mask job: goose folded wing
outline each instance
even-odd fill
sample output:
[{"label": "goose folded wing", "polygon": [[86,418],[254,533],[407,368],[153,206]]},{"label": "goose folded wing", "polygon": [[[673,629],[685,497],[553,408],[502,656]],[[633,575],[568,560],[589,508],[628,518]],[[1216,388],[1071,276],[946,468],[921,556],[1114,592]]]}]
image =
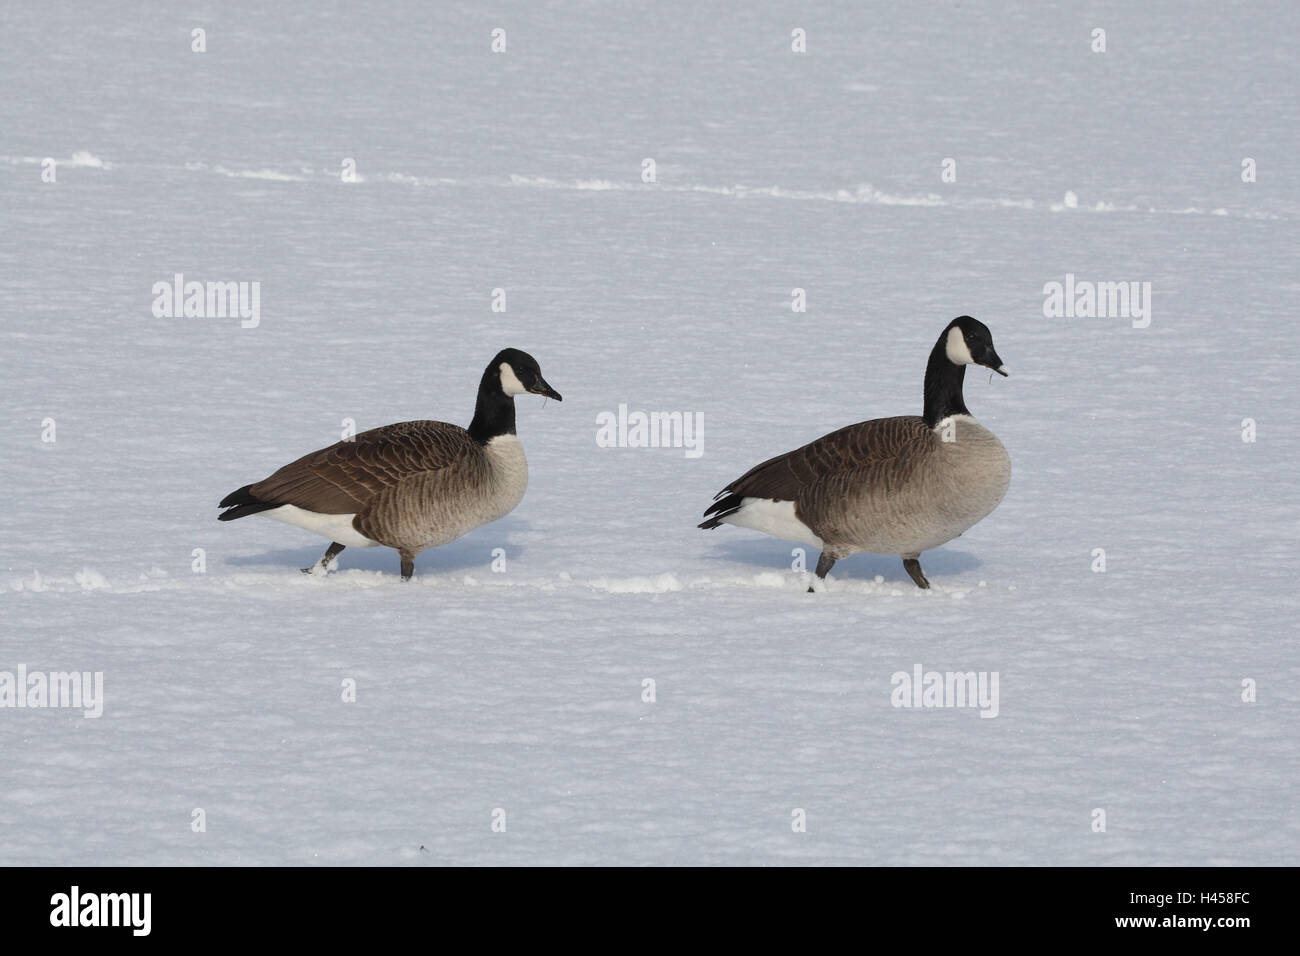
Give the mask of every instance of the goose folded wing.
[{"label": "goose folded wing", "polygon": [[854,424],[830,433],[804,446],[759,464],[726,487],[718,496],[728,495],[794,501],[804,500],[814,491],[820,494],[845,491],[866,481],[887,481],[897,476],[912,457],[907,453],[928,439],[928,430],[919,416],[902,416]]},{"label": "goose folded wing", "polygon": [[473,455],[477,446],[464,429],[443,422],[417,421],[382,427],[359,433],[350,441],[344,441],[312,453],[286,465],[264,480],[251,486],[250,493],[261,501],[294,505],[305,510],[325,514],[347,514],[361,511],[381,492],[419,474],[453,469]]}]

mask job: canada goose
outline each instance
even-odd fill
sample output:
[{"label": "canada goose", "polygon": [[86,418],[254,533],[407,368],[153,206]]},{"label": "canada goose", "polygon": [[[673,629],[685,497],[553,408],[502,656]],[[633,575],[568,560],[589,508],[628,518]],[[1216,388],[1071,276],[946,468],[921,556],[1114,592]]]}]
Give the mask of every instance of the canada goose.
[{"label": "canada goose", "polygon": [[468,429],[440,421],[411,421],[368,430],[290,463],[262,481],[241,488],[222,499],[220,520],[227,521],[258,513],[319,533],[332,541],[319,563],[303,572],[324,571],[345,547],[389,546],[399,551],[403,581],[413,576],[415,556],[426,549],[448,543],[475,528],[510,513],[522,499],[527,485],[527,463],[515,429],[514,395],[530,393],[563,400],[543,378],[535,358],[517,349],[504,349],[487,365],[479,386],[474,417]]},{"label": "canada goose", "polygon": [[780,538],[808,543],[822,549],[815,573],[822,581],[836,561],[861,551],[900,555],[910,577],[921,589],[930,587],[919,563],[919,554],[955,538],[993,511],[1007,492],[1011,462],[999,439],[972,418],[963,401],[962,388],[966,365],[981,365],[1008,376],[986,326],[970,316],[960,316],[947,325],[930,354],[925,375],[923,415],[877,419],[842,428],[798,449],[759,464],[719,492],[699,528],[712,529],[723,523],[755,529]]}]

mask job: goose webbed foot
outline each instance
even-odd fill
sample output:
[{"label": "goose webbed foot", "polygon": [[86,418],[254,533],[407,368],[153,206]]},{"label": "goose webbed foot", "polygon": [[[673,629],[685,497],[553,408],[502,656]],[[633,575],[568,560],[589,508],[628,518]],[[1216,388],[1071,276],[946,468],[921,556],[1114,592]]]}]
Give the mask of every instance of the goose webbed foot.
[{"label": "goose webbed foot", "polygon": [[322,573],[327,573],[329,569],[329,565],[346,546],[337,542],[332,542],[325,552],[321,559],[314,565],[310,567],[301,569],[304,574],[311,574],[317,572],[318,570]]},{"label": "goose webbed foot", "polygon": [[414,554],[401,553],[401,580],[408,581],[413,577],[414,571]]},{"label": "goose webbed foot", "polygon": [[929,589],[930,585],[921,568],[918,557],[903,557],[903,563],[905,569],[918,588],[925,589]]}]

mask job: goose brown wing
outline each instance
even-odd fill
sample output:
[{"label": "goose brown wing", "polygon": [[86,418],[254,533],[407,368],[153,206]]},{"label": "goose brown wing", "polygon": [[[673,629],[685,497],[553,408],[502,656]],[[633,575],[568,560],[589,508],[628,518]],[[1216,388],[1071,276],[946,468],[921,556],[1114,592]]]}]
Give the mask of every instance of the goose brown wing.
[{"label": "goose brown wing", "polygon": [[295,505],[305,510],[326,514],[345,514],[363,511],[378,494],[417,474],[453,469],[473,458],[480,448],[463,428],[448,423],[432,421],[413,421],[372,429],[291,462],[248,489],[258,501]]},{"label": "goose brown wing", "polygon": [[834,431],[806,445],[755,466],[720,492],[713,507],[706,513],[721,516],[739,507],[742,500],[749,497],[793,501],[800,517],[816,531],[864,486],[879,486],[883,491],[909,474],[919,456],[908,454],[908,450],[921,447],[932,437],[920,416],[902,416],[863,422]]}]

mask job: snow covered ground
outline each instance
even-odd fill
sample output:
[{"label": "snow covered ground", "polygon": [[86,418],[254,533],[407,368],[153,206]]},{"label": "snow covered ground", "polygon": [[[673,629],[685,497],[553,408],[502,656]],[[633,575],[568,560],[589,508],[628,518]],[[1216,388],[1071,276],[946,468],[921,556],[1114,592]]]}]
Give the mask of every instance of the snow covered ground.
[{"label": "snow covered ground", "polygon": [[[289,11],[274,3],[146,8],[131,15],[75,3],[5,8],[0,36],[0,449],[0,670],[103,672],[103,711],[0,708],[0,864],[525,863],[1252,864],[1297,862],[1298,664],[1296,342],[1300,127],[1291,41],[1300,21],[1294,4],[878,5],[708,4],[345,4]],[[713,492],[753,464],[854,420],[919,412],[925,356],[946,321],[965,312],[986,321],[1012,376],[967,375],[967,405],[1010,449],[1013,486],[997,512],[923,563],[934,590],[914,589],[897,558],[861,555],[836,565],[828,594],[808,595],[788,544],[738,529],[695,530]],[[394,551],[349,549],[327,579],[301,576],[327,542],[264,519],[217,524],[220,497],[356,427],[427,417],[467,424],[483,364],[504,345],[531,351],[565,402],[517,401],[532,485],[513,515],[419,558],[415,580],[400,583]],[[153,284],[179,273],[198,281],[260,282],[260,320],[153,317]],[[703,451],[598,447],[596,417],[619,407],[704,414]],[[924,670],[999,673],[999,712],[892,707],[892,674]],[[1082,281],[1152,283],[1150,326],[1122,317],[1045,317],[1043,288],[1072,274]]]}]

